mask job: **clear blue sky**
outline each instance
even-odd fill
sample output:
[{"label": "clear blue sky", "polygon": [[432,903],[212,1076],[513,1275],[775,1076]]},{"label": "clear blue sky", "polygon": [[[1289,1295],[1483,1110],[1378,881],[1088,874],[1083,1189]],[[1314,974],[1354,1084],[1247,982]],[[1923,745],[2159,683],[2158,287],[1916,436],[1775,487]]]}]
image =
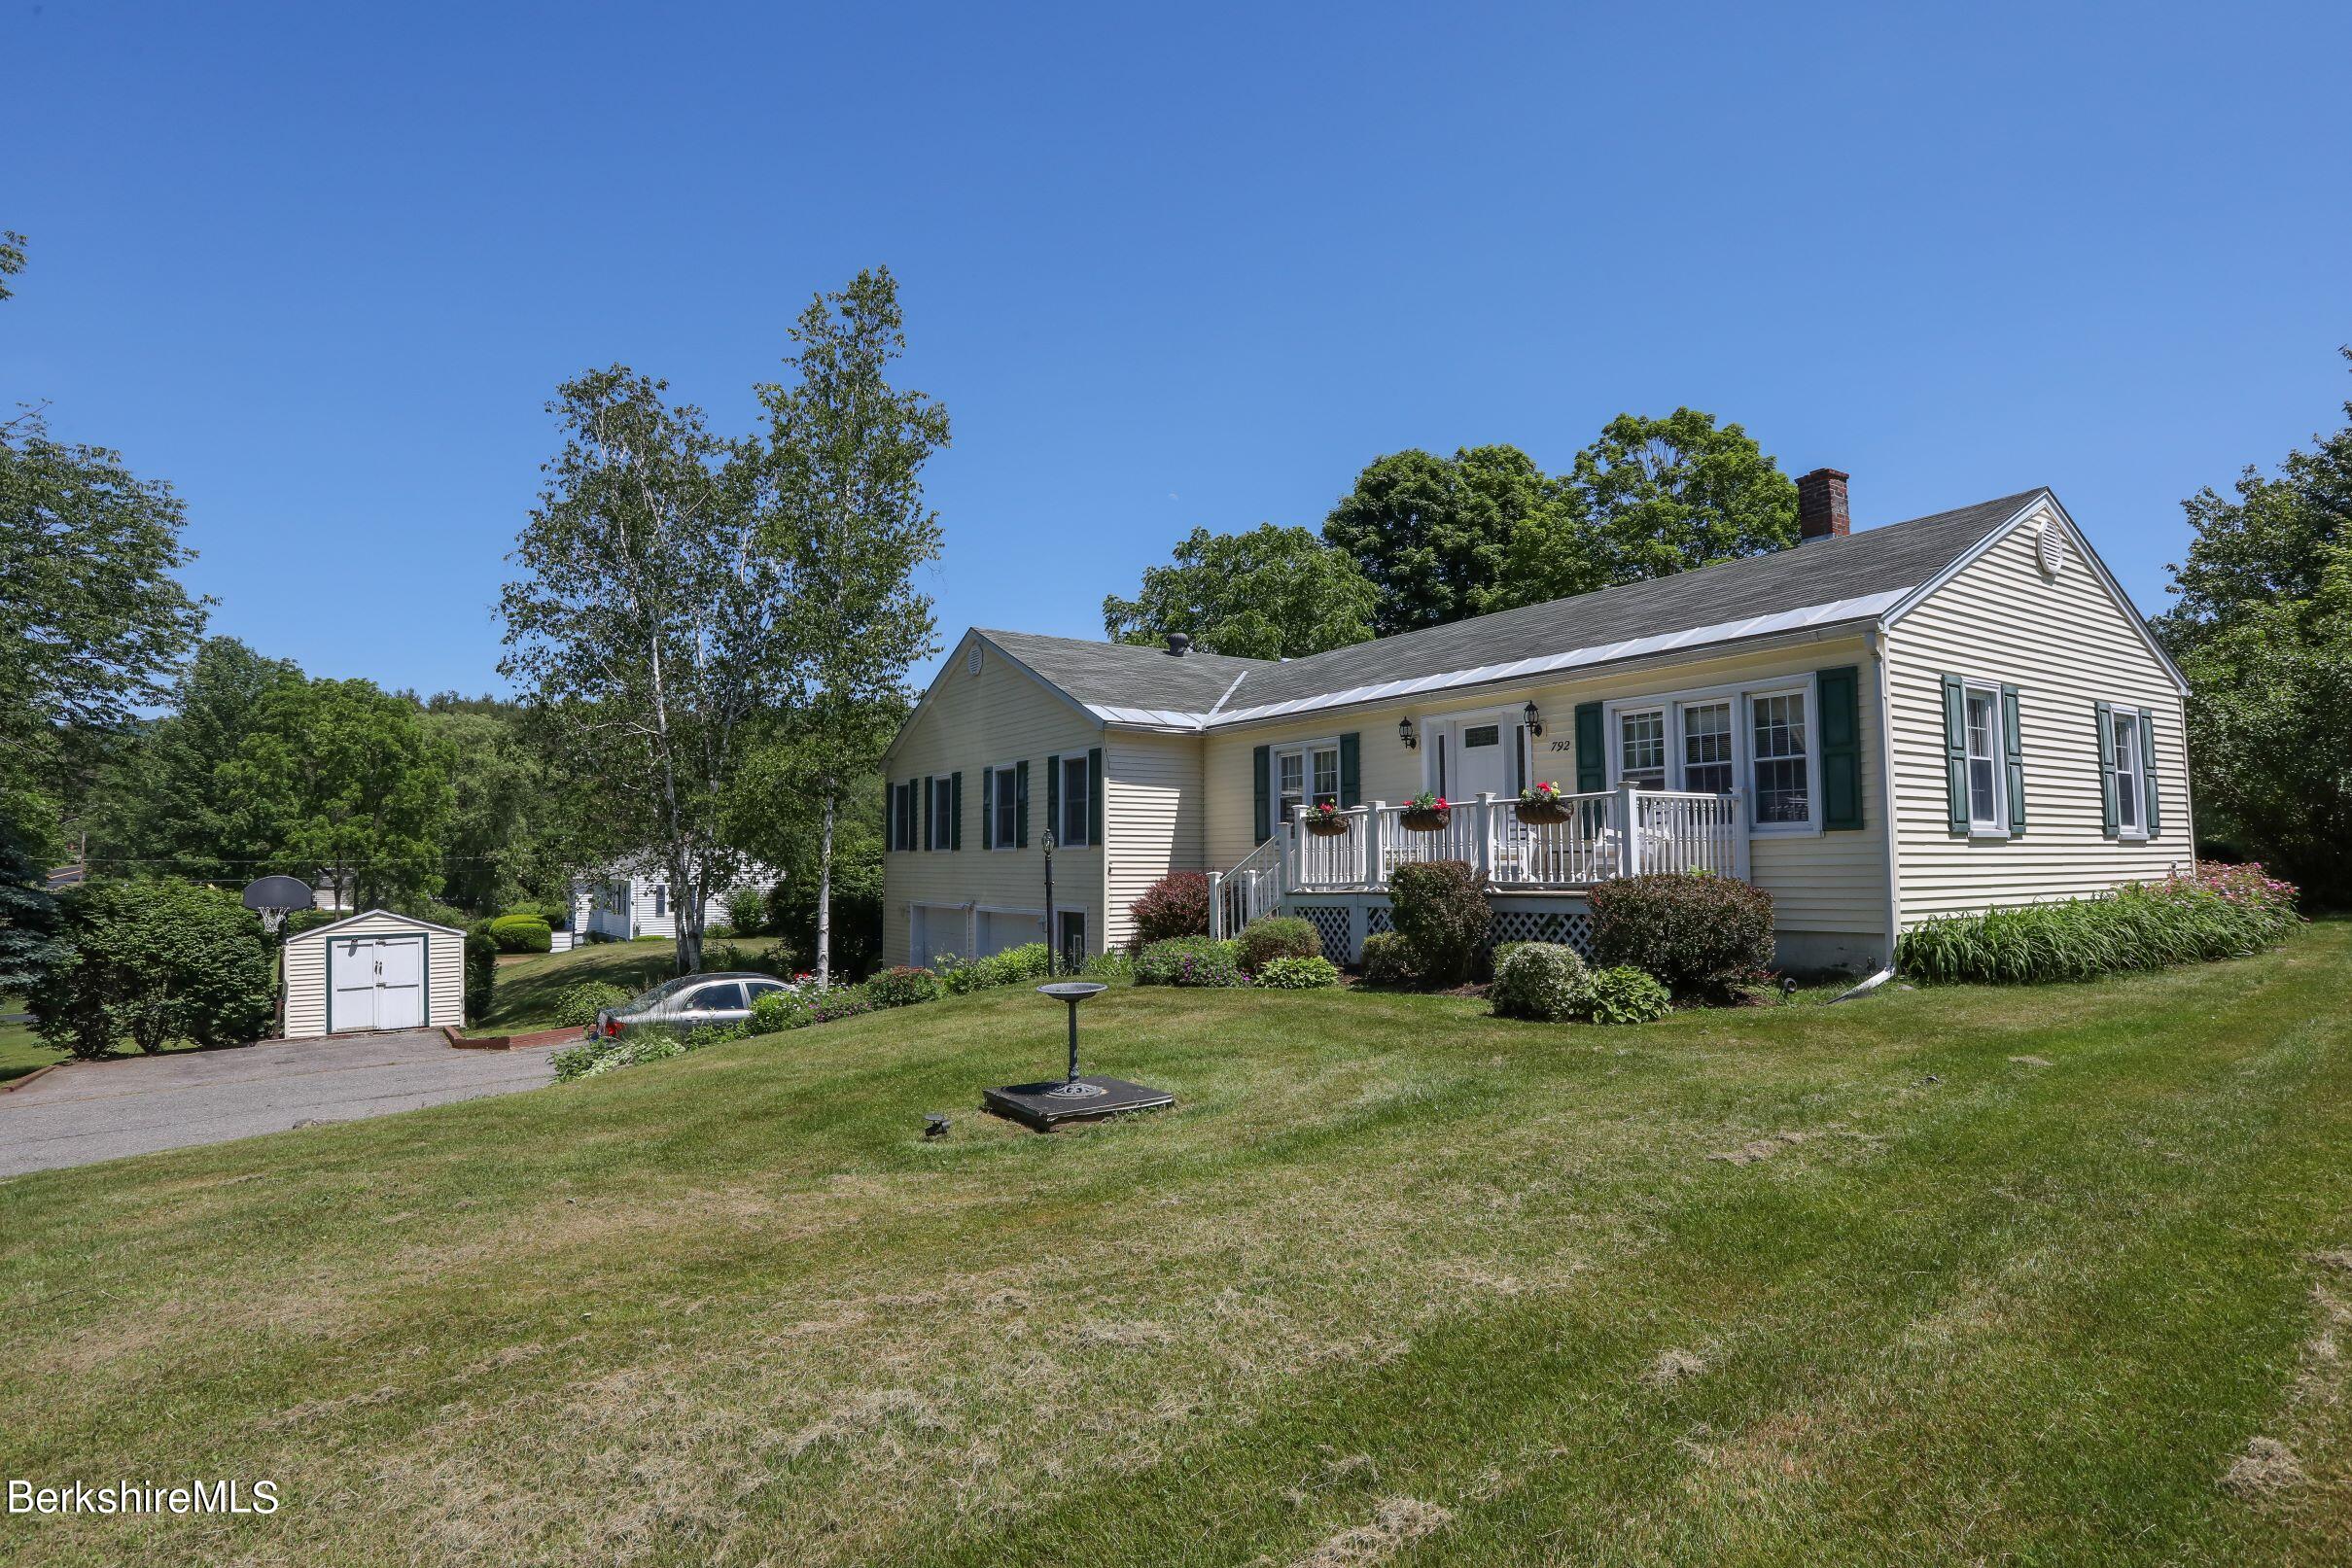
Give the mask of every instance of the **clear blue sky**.
[{"label": "clear blue sky", "polygon": [[33,264],[0,313],[0,399],[49,398],[57,434],[116,446],[187,498],[195,586],[221,600],[214,626],[312,670],[423,688],[495,689],[494,598],[554,437],[542,404],[563,376],[616,360],[652,373],[740,429],[806,296],[878,261],[900,275],[913,344],[907,378],[947,402],[956,432],[931,479],[948,544],[930,579],[944,641],[971,622],[1099,637],[1099,606],[1192,527],[1316,522],[1376,453],[1509,440],[1559,470],[1610,415],[1691,404],[1744,423],[1787,470],[1848,469],[1859,525],[2050,483],[2150,610],[2185,540],[2177,501],[2339,422],[2352,320],[2352,119],[2344,109],[2352,7],[1811,7],[1801,21],[1765,7],[1068,7],[149,6],[0,0],[0,224],[30,235]]}]

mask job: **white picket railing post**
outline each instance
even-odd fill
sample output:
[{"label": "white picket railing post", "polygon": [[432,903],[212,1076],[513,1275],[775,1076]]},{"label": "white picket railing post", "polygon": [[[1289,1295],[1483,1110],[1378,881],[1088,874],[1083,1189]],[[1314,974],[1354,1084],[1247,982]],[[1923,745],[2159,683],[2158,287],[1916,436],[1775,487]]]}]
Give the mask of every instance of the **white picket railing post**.
[{"label": "white picket railing post", "polygon": [[1278,858],[1282,868],[1282,892],[1294,892],[1300,890],[1303,879],[1302,835],[1297,832],[1293,823],[1284,821],[1279,828],[1281,846]]},{"label": "white picket railing post", "polygon": [[1385,887],[1385,832],[1387,802],[1375,800],[1368,809],[1365,822],[1364,851],[1366,856],[1365,885],[1372,888]]},{"label": "white picket railing post", "polygon": [[1640,828],[1638,806],[1638,790],[1631,784],[1624,784],[1617,790],[1616,813],[1620,824],[1621,846],[1621,875],[1630,877],[1639,875],[1641,871]]},{"label": "white picket railing post", "polygon": [[1493,807],[1494,795],[1491,792],[1481,792],[1477,798],[1478,814],[1476,827],[1475,863],[1479,879],[1482,884],[1491,879],[1493,861]]},{"label": "white picket railing post", "polygon": [[1211,903],[1210,919],[1211,924],[1210,935],[1212,940],[1222,940],[1224,933],[1223,883],[1225,874],[1218,870],[1211,870],[1208,875]]}]

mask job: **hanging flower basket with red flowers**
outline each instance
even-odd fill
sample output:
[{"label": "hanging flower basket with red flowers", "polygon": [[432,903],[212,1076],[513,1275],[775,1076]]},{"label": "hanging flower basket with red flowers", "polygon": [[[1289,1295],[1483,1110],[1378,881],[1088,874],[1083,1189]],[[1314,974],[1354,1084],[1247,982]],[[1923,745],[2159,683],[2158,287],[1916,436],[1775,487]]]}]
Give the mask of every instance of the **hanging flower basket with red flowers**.
[{"label": "hanging flower basket with red flowers", "polygon": [[1401,806],[1399,820],[1405,829],[1418,832],[1433,832],[1445,829],[1451,820],[1451,807],[1446,799],[1432,791],[1425,791],[1410,798]]},{"label": "hanging flower basket with red flowers", "polygon": [[1344,836],[1350,831],[1351,820],[1334,802],[1325,802],[1306,807],[1298,816],[1310,834],[1326,838]]},{"label": "hanging flower basket with red flowers", "polygon": [[1566,821],[1570,815],[1570,807],[1564,799],[1557,782],[1532,784],[1521,791],[1515,809],[1516,820],[1527,825],[1553,825]]}]

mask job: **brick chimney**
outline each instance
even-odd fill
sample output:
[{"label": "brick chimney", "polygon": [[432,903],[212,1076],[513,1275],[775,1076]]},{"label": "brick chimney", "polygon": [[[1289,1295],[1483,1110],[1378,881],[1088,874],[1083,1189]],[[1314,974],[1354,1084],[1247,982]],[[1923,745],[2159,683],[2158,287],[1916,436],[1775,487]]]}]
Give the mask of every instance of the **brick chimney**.
[{"label": "brick chimney", "polygon": [[1850,528],[1847,491],[1848,473],[1822,467],[1797,478],[1800,542],[1820,539],[1848,537]]}]

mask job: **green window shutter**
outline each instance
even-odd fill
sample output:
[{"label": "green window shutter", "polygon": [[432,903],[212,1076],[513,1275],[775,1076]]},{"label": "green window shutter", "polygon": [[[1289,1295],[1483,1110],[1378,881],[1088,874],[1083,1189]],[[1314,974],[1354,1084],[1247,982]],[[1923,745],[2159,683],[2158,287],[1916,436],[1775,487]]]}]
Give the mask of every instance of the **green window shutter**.
[{"label": "green window shutter", "polygon": [[2096,752],[2100,769],[2103,833],[2111,838],[2120,834],[2117,774],[2113,750],[2112,706],[2100,701],[2094,705],[2096,735]]},{"label": "green window shutter", "polygon": [[1100,846],[1104,844],[1105,817],[1105,801],[1104,753],[1102,748],[1093,748],[1088,752],[1089,787],[1088,810],[1088,840],[1091,845]]},{"label": "green window shutter", "polygon": [[1607,789],[1602,706],[1598,701],[1576,705],[1573,717],[1577,791],[1581,793],[1598,792]]},{"label": "green window shutter", "polygon": [[895,851],[898,847],[898,787],[895,783],[885,781],[886,851]]},{"label": "green window shutter", "polygon": [[1015,844],[1017,848],[1027,848],[1030,836],[1029,823],[1029,762],[1022,758],[1015,766],[1016,828]]},{"label": "green window shutter", "polygon": [[996,770],[992,767],[984,767],[980,774],[982,781],[981,811],[982,828],[981,847],[984,851],[994,849],[994,782]]},{"label": "green window shutter", "polygon": [[1255,843],[1263,845],[1271,838],[1271,747],[1260,745],[1252,750]]},{"label": "green window shutter", "polygon": [[932,822],[934,794],[933,784],[934,776],[925,776],[922,783],[922,848],[928,851],[934,842]]},{"label": "green window shutter", "polygon": [[1816,678],[1820,709],[1819,728],[1823,789],[1823,827],[1828,830],[1860,829],[1864,824],[1860,762],[1858,667],[1846,666],[1819,671]]},{"label": "green window shutter", "polygon": [[2013,835],[2021,834],[2026,827],[2026,812],[2019,698],[2019,688],[2005,683],[2001,688],[2002,719],[2006,758],[2009,826]]},{"label": "green window shutter", "polygon": [[949,849],[960,852],[963,819],[962,780],[963,776],[960,769],[951,774],[951,818],[949,827]]},{"label": "green window shutter", "polygon": [[1339,736],[1340,805],[1344,808],[1352,808],[1360,805],[1360,732],[1348,732]]},{"label": "green window shutter", "polygon": [[1044,831],[1054,837],[1057,847],[1060,847],[1062,821],[1060,801],[1061,785],[1061,758],[1059,754],[1048,755],[1045,767],[1047,786],[1047,819]]},{"label": "green window shutter", "polygon": [[2142,776],[2145,782],[2145,819],[2148,835],[2152,840],[2160,833],[2159,792],[2156,765],[2152,714],[2150,709],[2138,709]]},{"label": "green window shutter", "polygon": [[1970,829],[1970,804],[1967,778],[1965,687],[1961,677],[1946,674],[1942,679],[1945,741],[1948,769],[1948,810],[1949,832],[1955,836],[1966,837]]}]

